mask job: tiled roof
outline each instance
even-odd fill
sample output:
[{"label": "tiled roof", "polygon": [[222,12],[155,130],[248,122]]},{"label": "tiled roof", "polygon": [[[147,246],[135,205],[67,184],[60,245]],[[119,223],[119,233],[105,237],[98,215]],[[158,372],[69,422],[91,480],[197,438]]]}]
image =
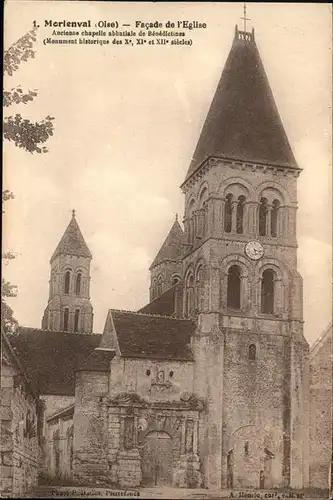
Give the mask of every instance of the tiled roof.
[{"label": "tiled roof", "polygon": [[232,159],[298,168],[282,123],[254,38],[254,34],[249,33],[250,41],[240,39],[241,33],[236,30],[235,37],[208,113],[186,177],[186,180],[194,173],[204,160],[211,156],[231,158]]},{"label": "tiled roof", "polygon": [[121,355],[127,357],[152,358],[170,360],[182,360],[193,361],[193,355],[190,346],[191,335],[194,333],[195,327],[194,321],[154,315],[149,315],[126,311],[110,310]]},{"label": "tiled roof", "polygon": [[[21,327],[17,334],[8,336],[10,343],[23,366],[27,376],[38,393],[42,394],[65,395],[72,396],[75,392],[75,369],[82,369],[86,366],[88,371],[92,361],[88,358],[99,344],[102,336],[98,334],[78,334]],[[109,365],[105,366],[105,360],[103,367],[107,370]]]},{"label": "tiled roof", "polygon": [[138,311],[140,313],[157,315],[168,316],[172,316],[175,314],[176,304],[176,292],[182,288],[181,283],[177,283],[161,294],[145,306]]},{"label": "tiled roof", "polygon": [[184,233],[177,219],[176,219],[167,236],[163,244],[150,267],[150,270],[158,264],[166,260],[178,260],[182,255],[183,248],[182,244],[183,244]]},{"label": "tiled roof", "polygon": [[51,263],[57,255],[69,255],[86,257],[88,258],[92,258],[91,253],[84,239],[78,224],[76,220],[74,214],[71,220],[56,249],[51,259]]}]

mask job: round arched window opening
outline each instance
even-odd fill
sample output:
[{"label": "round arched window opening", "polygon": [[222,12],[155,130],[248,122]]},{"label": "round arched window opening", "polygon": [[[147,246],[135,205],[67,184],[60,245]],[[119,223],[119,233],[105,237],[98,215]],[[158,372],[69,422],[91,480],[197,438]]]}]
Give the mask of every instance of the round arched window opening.
[{"label": "round arched window opening", "polygon": [[249,349],[249,360],[251,361],[255,361],[256,359],[256,348],[255,344],[250,344]]},{"label": "round arched window opening", "polygon": [[146,375],[149,376],[150,376],[151,372],[149,369],[146,371]]}]

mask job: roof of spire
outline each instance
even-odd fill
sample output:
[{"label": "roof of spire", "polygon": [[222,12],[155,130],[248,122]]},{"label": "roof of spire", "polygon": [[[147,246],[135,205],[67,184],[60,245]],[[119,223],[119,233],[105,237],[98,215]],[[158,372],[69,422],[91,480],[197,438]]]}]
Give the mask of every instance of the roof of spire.
[{"label": "roof of spire", "polygon": [[70,222],[55,250],[51,259],[52,262],[55,257],[61,254],[64,255],[71,255],[92,258],[92,255],[84,239],[78,224],[75,217],[75,209],[72,212],[72,217]]},{"label": "roof of spire", "polygon": [[251,33],[239,30],[236,25],[235,37],[214,96],[187,174],[186,180],[199,168],[203,161],[212,156],[223,157],[243,161],[256,162],[294,168],[298,168],[275,103],[273,95],[266,75],[254,37],[254,29]]},{"label": "roof of spire", "polygon": [[178,221],[178,214],[177,214],[174,222],[163,244],[150,267],[151,268],[162,262],[166,260],[176,260],[181,257],[183,246],[182,248],[184,234],[182,229]]}]

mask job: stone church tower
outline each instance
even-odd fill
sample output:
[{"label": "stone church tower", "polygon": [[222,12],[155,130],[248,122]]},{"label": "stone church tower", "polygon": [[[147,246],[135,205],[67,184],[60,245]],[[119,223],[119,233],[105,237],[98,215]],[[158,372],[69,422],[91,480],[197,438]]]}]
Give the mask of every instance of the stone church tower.
[{"label": "stone church tower", "polygon": [[72,218],[67,228],[50,260],[51,268],[49,286],[49,300],[42,319],[42,328],[58,331],[65,331],[79,333],[92,333],[93,327],[93,309],[90,300],[90,265],[92,256],[83,237],[75,217],[75,211],[73,210]]},{"label": "stone church tower", "polygon": [[197,329],[192,341],[195,363],[194,385],[196,394],[207,399],[208,409],[200,437],[200,449],[207,486],[212,488],[251,487],[262,488],[283,487],[302,488],[308,485],[308,441],[307,406],[308,346],[303,334],[302,279],[297,270],[296,214],[297,208],[297,178],[301,171],[296,162],[283,127],[257,47],[254,32],[239,31],[236,27],[233,43],[182,188],[185,195],[184,239],[185,249],[182,273],[184,290],[183,301],[184,317],[197,319]]}]

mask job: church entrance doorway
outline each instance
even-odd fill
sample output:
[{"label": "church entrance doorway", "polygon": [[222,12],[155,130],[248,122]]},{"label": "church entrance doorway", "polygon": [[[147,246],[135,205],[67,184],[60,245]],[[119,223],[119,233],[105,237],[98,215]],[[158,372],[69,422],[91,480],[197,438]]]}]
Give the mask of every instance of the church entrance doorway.
[{"label": "church entrance doorway", "polygon": [[172,484],[172,440],[169,434],[164,431],[152,431],[146,435],[143,453],[143,466],[142,468],[144,484],[147,486],[163,486]]}]

